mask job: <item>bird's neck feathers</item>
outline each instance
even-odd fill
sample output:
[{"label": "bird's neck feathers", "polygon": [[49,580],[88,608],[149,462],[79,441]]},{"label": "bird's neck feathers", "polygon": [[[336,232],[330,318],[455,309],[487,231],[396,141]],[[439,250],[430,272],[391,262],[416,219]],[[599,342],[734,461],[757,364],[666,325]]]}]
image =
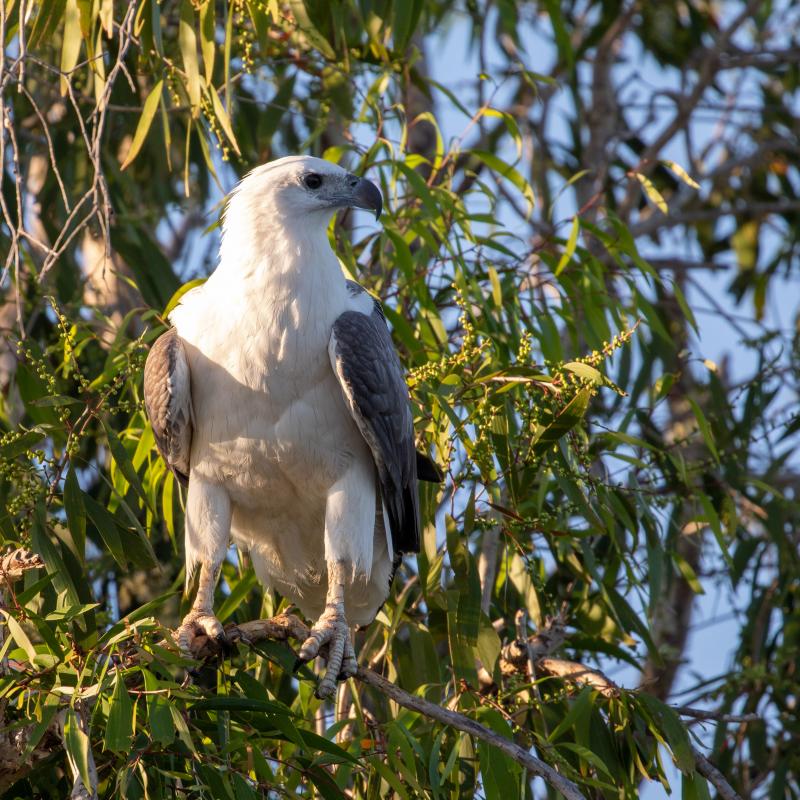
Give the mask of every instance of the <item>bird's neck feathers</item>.
[{"label": "bird's neck feathers", "polygon": [[328,241],[327,226],[331,214],[324,211],[305,213],[291,213],[261,199],[256,205],[248,196],[234,196],[230,202],[224,219],[219,266],[216,271],[225,280],[246,280],[251,283],[268,284],[278,279],[283,284],[291,275],[301,282],[306,278],[319,282],[328,272],[330,278],[341,278],[341,269]]}]

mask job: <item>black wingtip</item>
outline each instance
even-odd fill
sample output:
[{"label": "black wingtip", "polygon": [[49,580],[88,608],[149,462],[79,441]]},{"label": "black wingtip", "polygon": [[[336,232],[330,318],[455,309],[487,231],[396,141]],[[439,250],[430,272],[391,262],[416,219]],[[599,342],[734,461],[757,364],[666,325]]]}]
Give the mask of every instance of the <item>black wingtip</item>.
[{"label": "black wingtip", "polygon": [[444,474],[433,460],[423,453],[416,451],[416,458],[417,476],[419,480],[435,483],[441,483],[444,479]]}]

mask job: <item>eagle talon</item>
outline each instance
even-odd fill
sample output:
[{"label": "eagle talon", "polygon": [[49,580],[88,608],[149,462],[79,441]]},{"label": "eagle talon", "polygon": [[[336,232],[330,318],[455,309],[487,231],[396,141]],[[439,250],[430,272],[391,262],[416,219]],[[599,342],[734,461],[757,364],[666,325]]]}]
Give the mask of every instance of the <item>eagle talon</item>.
[{"label": "eagle talon", "polygon": [[197,611],[190,611],[183,620],[181,625],[175,632],[175,638],[181,651],[185,654],[194,657],[193,646],[195,639],[200,635],[204,635],[218,643],[224,651],[227,641],[227,637],[221,624],[216,615]]},{"label": "eagle talon", "polygon": [[355,654],[351,640],[348,625],[343,613],[339,611],[326,611],[313,627],[310,634],[301,647],[298,656],[298,661],[306,662],[316,657],[324,646],[328,647],[327,663],[325,673],[315,692],[315,696],[319,699],[331,698],[336,692],[337,681],[343,677],[349,677],[355,674],[356,666]]}]

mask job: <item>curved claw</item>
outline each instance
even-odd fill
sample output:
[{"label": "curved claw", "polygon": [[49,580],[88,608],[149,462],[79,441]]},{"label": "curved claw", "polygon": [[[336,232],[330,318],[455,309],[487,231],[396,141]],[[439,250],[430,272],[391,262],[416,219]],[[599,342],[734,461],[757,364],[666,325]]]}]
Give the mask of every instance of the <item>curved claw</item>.
[{"label": "curved claw", "polygon": [[336,691],[337,680],[355,675],[357,667],[355,652],[350,637],[349,628],[343,614],[326,612],[312,628],[308,637],[303,643],[298,653],[298,664],[304,663],[316,657],[324,645],[328,645],[327,663],[325,673],[315,692],[316,696],[320,699],[332,697]]},{"label": "curved claw", "polygon": [[222,625],[214,614],[192,611],[183,619],[182,623],[175,633],[175,637],[182,652],[190,656],[194,656],[192,645],[197,635],[203,635],[215,640],[226,652],[229,644]]}]

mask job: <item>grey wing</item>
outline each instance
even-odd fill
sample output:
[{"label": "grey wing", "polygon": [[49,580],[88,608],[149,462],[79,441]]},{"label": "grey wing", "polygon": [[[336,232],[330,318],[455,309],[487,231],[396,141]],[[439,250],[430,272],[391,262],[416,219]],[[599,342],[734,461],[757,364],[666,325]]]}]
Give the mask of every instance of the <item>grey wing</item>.
[{"label": "grey wing", "polygon": [[418,552],[420,543],[417,477],[417,456],[414,445],[413,421],[402,368],[380,308],[377,303],[372,315],[348,310],[334,322],[329,348],[332,365],[341,385],[348,408],[370,449],[377,469],[382,502],[388,518],[393,551],[397,553]]},{"label": "grey wing", "polygon": [[193,433],[190,372],[182,341],[175,329],[169,329],[153,344],[146,360],[144,374],[144,389],[145,407],[152,426],[157,446],[167,465],[185,486],[188,482],[190,467],[190,452]]}]

